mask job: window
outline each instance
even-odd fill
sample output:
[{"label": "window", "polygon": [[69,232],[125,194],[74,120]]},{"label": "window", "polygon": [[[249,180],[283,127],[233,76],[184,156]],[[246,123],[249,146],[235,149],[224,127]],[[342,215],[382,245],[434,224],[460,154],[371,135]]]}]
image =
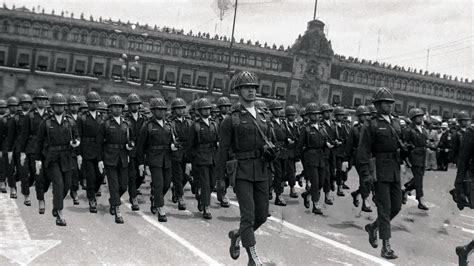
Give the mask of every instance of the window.
[{"label": "window", "polygon": [[217,78],[213,80],[215,81],[214,82],[213,89],[222,90],[224,88],[223,79]]},{"label": "window", "polygon": [[431,110],[431,115],[437,116],[439,114],[439,110],[437,109],[433,109],[435,110]]},{"label": "window", "polygon": [[377,76],[376,78],[375,85],[377,86],[381,86],[382,80],[381,76]]},{"label": "window", "polygon": [[181,84],[184,86],[190,86],[192,82],[191,81],[191,75],[189,74],[183,74],[181,80]]},{"label": "window", "polygon": [[262,96],[269,96],[271,93],[271,87],[268,85],[262,85],[261,88],[261,92]]},{"label": "window", "polygon": [[165,76],[165,83],[168,84],[175,84],[176,81],[175,74],[174,72],[167,72]]},{"label": "window", "polygon": [[25,35],[29,35],[30,28],[30,24],[26,23],[24,23],[21,29],[21,34]]},{"label": "window", "polygon": [[356,83],[361,83],[362,81],[362,77],[361,73],[357,73],[356,76],[356,80],[355,78]]},{"label": "window", "polygon": [[286,89],[283,87],[277,87],[276,93],[276,97],[282,99],[284,99],[286,95]]},{"label": "window", "polygon": [[394,109],[395,112],[397,113],[401,113],[402,111],[402,105],[400,103],[396,103]]},{"label": "window", "polygon": [[48,38],[49,36],[49,28],[46,26],[45,26],[42,28],[41,35],[43,38]]},{"label": "window", "polygon": [[339,105],[341,100],[341,99],[340,95],[333,95],[332,100],[332,104],[335,105]]},{"label": "window", "polygon": [[25,54],[23,53],[19,55],[18,62],[18,66],[22,68],[28,68],[30,64],[30,56],[29,54]]},{"label": "window", "polygon": [[13,33],[16,34],[20,34],[20,26],[19,22],[15,21],[17,22],[14,22],[13,27]]},{"label": "window", "polygon": [[135,49],[136,45],[135,39],[130,38],[128,41],[128,49],[133,50]]},{"label": "window", "polygon": [[82,75],[85,73],[86,67],[86,62],[83,60],[77,60],[75,63],[75,71],[74,69],[75,74]]},{"label": "window", "polygon": [[105,33],[101,33],[99,36],[99,45],[101,46],[105,46],[106,44],[106,37]]},{"label": "window", "polygon": [[238,64],[239,62],[239,55],[236,53],[234,53],[232,57],[232,63],[234,64]]},{"label": "window", "polygon": [[371,99],[370,98],[366,98],[365,103],[364,105],[367,106],[371,104]]},{"label": "window", "polygon": [[121,35],[118,38],[118,48],[123,49],[126,47],[126,42],[127,44],[126,37],[122,35]]},{"label": "window", "polygon": [[46,71],[48,67],[48,57],[46,56],[40,55],[39,57],[38,55],[37,68],[42,71]]},{"label": "window", "polygon": [[342,81],[348,81],[348,72],[347,71],[343,71],[341,76],[343,77],[341,77]]},{"label": "window", "polygon": [[255,57],[254,56],[250,56],[248,60],[248,65],[251,66],[255,66]]},{"label": "window", "polygon": [[278,70],[279,64],[280,63],[276,60],[273,60],[272,63],[272,69],[274,70]]},{"label": "window", "polygon": [[172,55],[174,56],[178,56],[179,54],[179,46],[178,44],[174,44],[172,50]]},{"label": "window", "polygon": [[135,67],[135,71],[131,70],[130,69],[129,76],[130,78],[134,80],[140,80],[140,69],[139,67]]},{"label": "window", "polygon": [[223,61],[226,62],[228,62],[229,58],[229,53],[225,52],[227,53],[224,53],[223,57]]},{"label": "window", "polygon": [[136,48],[138,51],[142,51],[143,49],[144,44],[143,40],[139,39],[138,41],[137,39],[137,44]]},{"label": "window", "polygon": [[355,73],[351,72],[349,74],[349,80],[350,82],[354,82],[354,74]]},{"label": "window", "polygon": [[189,48],[187,46],[183,46],[182,51],[182,56],[184,57],[188,57],[189,55]]},{"label": "window", "polygon": [[81,43],[85,43],[87,42],[87,38],[88,34],[86,31],[81,31],[80,36],[80,41]]},{"label": "window", "polygon": [[67,59],[63,58],[57,58],[56,65],[56,71],[62,73],[66,72],[67,70]]},{"label": "window", "polygon": [[355,98],[354,99],[353,106],[356,107],[360,106],[361,104],[362,106],[362,99],[357,97]]},{"label": "window", "polygon": [[190,57],[193,58],[196,56],[196,49],[193,45],[190,49],[189,54]]},{"label": "window", "polygon": [[203,76],[198,76],[197,82],[196,86],[197,84],[197,87],[202,88],[207,88],[207,78]]},{"label": "window", "polygon": [[9,32],[10,24],[10,22],[5,20],[4,22],[3,20],[2,27],[2,32]]},{"label": "window", "polygon": [[443,118],[445,119],[450,118],[450,112],[448,111],[443,111]]},{"label": "window", "polygon": [[98,38],[98,34],[96,32],[92,32],[94,33],[91,33],[90,40],[90,44],[95,45],[97,44]]},{"label": "window", "polygon": [[403,80],[402,85],[402,90],[406,91],[407,89],[407,81],[405,80]]},{"label": "window", "polygon": [[394,88],[394,80],[393,79],[389,79],[389,85],[388,83],[389,88]]},{"label": "window", "polygon": [[401,89],[401,80],[398,80],[397,79],[395,88],[399,90]]},{"label": "window", "polygon": [[153,43],[149,42],[147,42],[146,45],[146,51],[149,52],[153,52]]},{"label": "window", "polygon": [[75,31],[73,32],[72,33],[72,41],[74,42],[78,42],[79,40],[79,33]]},{"label": "window", "polygon": [[368,82],[368,74],[364,73],[362,78],[362,82],[363,84],[367,84]]},{"label": "window", "polygon": [[156,48],[156,53],[158,53],[158,55],[161,51],[161,44],[162,43],[158,42],[155,44]]},{"label": "window", "polygon": [[158,80],[158,71],[156,70],[150,69],[149,71],[148,69],[148,74],[147,81],[152,82],[157,82]]},{"label": "window", "polygon": [[59,40],[60,33],[60,29],[58,28],[53,28],[52,37],[54,40]]},{"label": "window", "polygon": [[95,63],[93,69],[93,74],[96,76],[103,76],[104,72],[104,64],[102,63]]},{"label": "window", "polygon": [[117,36],[113,35],[110,37],[110,47],[116,47],[117,45]]},{"label": "window", "polygon": [[171,53],[171,44],[167,43],[165,45],[165,53],[166,55],[170,55]]},{"label": "window", "polygon": [[41,27],[38,25],[34,25],[33,28],[33,36],[35,36],[39,37],[41,34]]},{"label": "window", "polygon": [[264,62],[264,68],[268,68],[267,69],[271,68],[271,60],[268,58],[266,58]]},{"label": "window", "polygon": [[420,87],[419,83],[415,83],[415,88],[414,89],[415,93],[419,93],[420,91]]},{"label": "window", "polygon": [[69,32],[67,28],[63,28],[61,32],[61,40],[63,41],[67,41]]},{"label": "window", "polygon": [[5,65],[5,61],[6,55],[5,51],[0,51],[0,65]]},{"label": "window", "polygon": [[112,68],[112,77],[115,78],[121,78],[122,76],[122,67],[119,65],[113,65]]}]

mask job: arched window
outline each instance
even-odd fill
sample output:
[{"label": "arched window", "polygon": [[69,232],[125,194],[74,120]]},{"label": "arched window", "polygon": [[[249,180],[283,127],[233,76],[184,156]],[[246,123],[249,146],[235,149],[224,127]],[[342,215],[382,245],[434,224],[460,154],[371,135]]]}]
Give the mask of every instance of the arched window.
[{"label": "arched window", "polygon": [[427,85],[426,89],[426,93],[429,95],[433,94],[432,93],[432,86],[431,85]]},{"label": "arched window", "polygon": [[445,88],[444,93],[444,97],[449,97],[450,95],[450,89],[449,88]]},{"label": "arched window", "polygon": [[239,57],[238,53],[234,53],[232,57],[232,63],[234,64],[238,64],[239,62]]},{"label": "arched window", "polygon": [[21,28],[20,22],[19,21],[15,21],[13,24],[13,33],[16,34],[20,34]]},{"label": "arched window", "polygon": [[[92,32],[90,36],[90,44],[93,45],[97,45],[98,41],[98,37],[99,37],[97,32]],[[53,34],[54,36],[54,33]]]},{"label": "arched window", "polygon": [[415,93],[419,93],[420,91],[420,85],[417,81],[415,84],[414,91]]},{"label": "arched window", "polygon": [[171,53],[171,44],[169,43],[165,43],[165,51],[164,51],[166,55],[170,55]]},{"label": "arched window", "polygon": [[196,51],[197,51],[195,46],[191,46],[189,50],[189,55],[192,59],[193,58],[196,56]]},{"label": "arched window", "polygon": [[368,74],[366,73],[365,72],[362,76],[362,82],[363,84],[367,84],[368,82]]},{"label": "arched window", "polygon": [[83,43],[87,43],[88,32],[84,30],[82,30],[80,34],[80,42]]},{"label": "arched window", "polygon": [[20,34],[27,35],[31,34],[30,33],[30,27],[31,27],[30,23],[26,22],[24,22],[21,28]]},{"label": "arched window", "polygon": [[61,39],[62,41],[66,41],[68,40],[69,30],[67,27],[63,27],[61,31]]},{"label": "arched window", "polygon": [[155,42],[155,47],[157,55],[158,54],[161,52],[161,42]]},{"label": "arched window", "polygon": [[433,86],[433,95],[438,96],[438,88],[435,84],[435,86]]},{"label": "arched window", "polygon": [[211,49],[210,48],[207,52],[207,60],[212,61],[213,61],[214,57],[214,51]]},{"label": "arched window", "polygon": [[179,44],[175,43],[174,45],[173,43],[172,54],[174,56],[178,56],[179,54]]},{"label": "arched window", "polygon": [[377,86],[381,86],[382,82],[382,76],[378,76],[376,77],[376,81],[375,85]]},{"label": "arched window", "polygon": [[394,81],[391,77],[389,80],[389,85],[388,83],[389,88],[394,88]]},{"label": "arched window", "polygon": [[60,28],[58,27],[53,27],[52,34],[52,38],[55,40],[59,40],[60,38]]},{"label": "arched window", "polygon": [[278,70],[279,64],[280,63],[276,60],[273,60],[272,63],[272,69],[274,70]]},{"label": "arched window", "polygon": [[239,63],[242,65],[246,65],[247,63],[247,59],[246,55],[242,54],[240,55],[240,59]]},{"label": "arched window", "polygon": [[362,74],[359,72],[357,72],[355,80],[356,83],[361,83],[362,81]]},{"label": "arched window", "polygon": [[222,62],[223,60],[223,55],[222,51],[217,51],[215,55],[215,58],[217,62]]},{"label": "arched window", "polygon": [[115,48],[113,47],[117,47],[117,43],[118,41],[117,36],[114,34],[110,35],[110,37],[109,46]]},{"label": "arched window", "polygon": [[349,72],[349,82],[354,82],[354,72],[350,71],[352,72]]},{"label": "arched window", "polygon": [[348,72],[345,70],[344,70],[341,75],[342,82],[343,81],[348,81]]},{"label": "arched window", "polygon": [[79,34],[78,30],[74,29],[71,32],[71,41],[76,42],[80,41],[79,40]]},{"label": "arched window", "polygon": [[450,92],[450,98],[454,98],[455,96],[455,91],[453,87]]},{"label": "arched window", "polygon": [[9,32],[11,23],[7,20],[5,20],[2,22],[2,26],[1,28],[2,32],[6,32],[7,33]]},{"label": "arched window", "polygon": [[421,90],[422,94],[426,94],[427,93],[427,89],[425,84],[423,83],[421,86]]},{"label": "arched window", "polygon": [[223,55],[223,60],[224,62],[228,62],[229,58],[229,53],[227,52],[226,51]]},{"label": "arched window", "polygon": [[189,55],[189,49],[187,45],[183,45],[181,48],[183,49],[181,49],[182,53],[182,57],[188,57]]},{"label": "arched window", "polygon": [[411,81],[409,81],[408,86],[408,91],[412,92],[414,89],[414,83]]},{"label": "arched window", "polygon": [[265,68],[269,69],[271,66],[271,59],[270,58],[266,58],[264,62],[264,68]]},{"label": "arched window", "polygon": [[38,37],[41,35],[41,25],[37,24],[34,24],[32,28],[33,29],[32,34],[33,36]]},{"label": "arched window", "polygon": [[123,35],[119,35],[118,38],[118,47],[121,49],[125,49],[126,45],[127,45],[127,41],[125,36]]},{"label": "arched window", "polygon": [[50,30],[49,26],[46,25],[42,27],[41,33],[41,37],[43,38],[47,38],[51,37],[49,35]]},{"label": "arched window", "polygon": [[406,80],[403,80],[402,83],[402,87],[400,88],[404,91],[408,90],[407,89],[407,86],[408,84]]},{"label": "arched window", "polygon": [[107,40],[106,34],[102,32],[101,34],[100,32],[99,39],[99,45],[102,46],[106,46],[106,38]]},{"label": "arched window", "polygon": [[144,40],[142,38],[138,38],[136,44],[137,42],[136,49],[136,50],[141,51],[143,51],[144,45]]},{"label": "arched window", "polygon": [[154,47],[152,42],[153,41],[149,40],[146,42],[145,49],[147,52],[153,52]]},{"label": "arched window", "polygon": [[402,85],[401,84],[401,80],[399,79],[397,79],[395,84],[395,88],[399,90],[400,90]]},{"label": "arched window", "polygon": [[131,37],[129,37],[128,40],[128,49],[133,50],[136,48],[136,42],[135,38]]},{"label": "arched window", "polygon": [[249,55],[248,61],[248,65],[253,67],[254,65],[255,67],[255,58],[252,54],[250,57]]},{"label": "arched window", "polygon": [[370,75],[369,81],[369,85],[370,85],[374,86],[375,84],[375,76],[374,75]]}]

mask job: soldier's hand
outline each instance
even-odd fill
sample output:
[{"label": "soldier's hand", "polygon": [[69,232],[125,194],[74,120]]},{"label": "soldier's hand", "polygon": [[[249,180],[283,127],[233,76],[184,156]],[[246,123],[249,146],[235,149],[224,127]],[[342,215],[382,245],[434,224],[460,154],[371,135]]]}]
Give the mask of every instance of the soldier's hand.
[{"label": "soldier's hand", "polygon": [[291,139],[289,138],[287,139],[289,144],[293,144],[295,142]]},{"label": "soldier's hand", "polygon": [[445,153],[448,153],[449,151],[449,149],[445,149]]},{"label": "soldier's hand", "polygon": [[80,141],[78,140],[72,140],[70,141],[70,145],[72,148],[76,148],[79,147],[80,143]]},{"label": "soldier's hand", "polygon": [[173,151],[177,151],[178,149],[174,143],[171,143],[171,150]]},{"label": "soldier's hand", "polygon": [[344,172],[346,172],[347,171],[349,167],[349,163],[346,161],[345,160],[342,164],[342,169],[340,169]]},{"label": "soldier's hand", "polygon": [[186,163],[185,169],[185,173],[188,175],[190,175],[192,168],[191,163]]},{"label": "soldier's hand", "polygon": [[133,149],[133,145],[129,145],[127,142],[126,147],[126,148],[129,152],[130,151]]},{"label": "soldier's hand", "polygon": [[335,146],[331,144],[332,143],[326,142],[327,147],[329,148],[333,148]]},{"label": "soldier's hand", "polygon": [[406,172],[406,168],[405,164],[402,164],[401,166],[401,170],[402,174],[404,174],[405,176]]},{"label": "soldier's hand", "polygon": [[20,165],[23,166],[24,166],[26,158],[26,154],[22,152],[21,154],[20,152]]},{"label": "soldier's hand", "polygon": [[13,152],[8,152],[8,163],[11,164],[13,157]]},{"label": "soldier's hand", "polygon": [[141,163],[138,167],[139,171],[139,175],[142,176],[144,175],[145,170],[145,166],[142,164]]},{"label": "soldier's hand", "polygon": [[149,176],[151,176],[151,172],[149,166],[146,166],[145,169],[145,174]]},{"label": "soldier's hand", "polygon": [[78,169],[81,170],[82,166],[82,160],[83,160],[81,155],[78,155],[77,158]]},{"label": "soldier's hand", "polygon": [[98,164],[99,171],[102,175],[104,171],[104,165],[103,161],[99,161]]},{"label": "soldier's hand", "polygon": [[36,175],[39,175],[42,167],[42,162],[37,160],[36,159],[35,164]]}]

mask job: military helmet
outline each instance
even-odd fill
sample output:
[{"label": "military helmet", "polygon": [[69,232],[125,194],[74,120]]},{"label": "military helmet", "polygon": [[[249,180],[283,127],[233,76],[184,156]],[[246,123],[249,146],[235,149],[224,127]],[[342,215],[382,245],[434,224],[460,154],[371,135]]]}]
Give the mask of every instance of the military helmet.
[{"label": "military helmet", "polygon": [[356,116],[365,115],[369,115],[371,114],[370,110],[367,106],[361,105],[356,108],[355,116],[356,114]]},{"label": "military helmet", "polygon": [[162,109],[166,110],[167,109],[167,105],[165,100],[163,98],[159,97],[155,97],[150,100],[150,108],[151,110],[158,109]]},{"label": "military helmet", "polygon": [[325,103],[321,105],[320,109],[320,113],[326,112],[327,111],[331,111],[331,112],[333,111],[333,107],[329,104],[327,103]]},{"label": "military helmet", "polygon": [[217,105],[218,104],[211,104],[211,112],[219,112],[220,114],[220,111]]},{"label": "military helmet", "polygon": [[345,115],[346,113],[344,108],[340,106],[338,106],[334,108],[333,111],[334,115]]},{"label": "military helmet", "polygon": [[178,108],[184,108],[186,107],[186,103],[184,99],[180,98],[175,98],[171,103],[171,109]]},{"label": "military helmet", "polygon": [[195,110],[198,109],[198,104],[199,100],[193,100],[191,103],[191,109]]},{"label": "military helmet", "polygon": [[460,121],[466,120],[470,120],[470,118],[467,112],[465,111],[460,111],[457,115],[457,120]]},{"label": "military helmet", "polygon": [[49,99],[49,97],[47,91],[43,88],[39,88],[35,90],[33,94],[33,98],[34,100],[39,99]]},{"label": "military helmet", "polygon": [[424,115],[424,111],[422,109],[418,108],[413,108],[409,110],[409,118],[412,119],[417,116],[422,116]]},{"label": "military helmet", "polygon": [[320,109],[318,105],[319,104],[317,104],[313,102],[306,104],[305,113],[306,115],[313,114],[318,114],[320,113]]},{"label": "military helmet", "polygon": [[290,105],[286,107],[285,110],[285,115],[287,116],[292,115],[296,115],[297,113],[297,111],[295,107],[291,105]]},{"label": "military helmet", "polygon": [[376,114],[377,112],[377,110],[374,104],[371,104],[367,106],[369,109],[371,114]]},{"label": "military helmet", "polygon": [[207,98],[203,98],[199,100],[197,104],[197,108],[198,110],[203,109],[211,109],[212,107],[211,103]]},{"label": "military helmet", "polygon": [[86,96],[86,102],[95,102],[99,103],[101,100],[100,96],[97,92],[93,91],[90,91]]},{"label": "military helmet", "polygon": [[441,128],[446,129],[448,128],[448,123],[446,122],[442,122],[441,127]]},{"label": "military helmet", "polygon": [[302,117],[306,116],[306,107],[302,107],[300,110],[300,116]]},{"label": "military helmet", "polygon": [[98,104],[97,110],[98,109],[100,111],[106,112],[108,109],[108,107],[106,103],[102,101],[101,100]]},{"label": "military helmet", "polygon": [[67,101],[68,105],[81,105],[81,103],[78,99],[77,96],[73,95],[71,95],[69,96]]},{"label": "military helmet", "polygon": [[392,90],[388,88],[384,87],[379,87],[375,92],[373,96],[372,102],[374,103],[382,101],[395,102],[394,96]]},{"label": "military helmet", "polygon": [[85,101],[81,101],[80,104],[80,109],[87,108],[88,108],[88,106],[86,102]]},{"label": "military helmet", "polygon": [[60,93],[56,93],[51,96],[50,103],[51,106],[58,105],[67,105],[67,101],[66,97],[62,94]]},{"label": "military helmet", "polygon": [[223,96],[219,98],[218,98],[216,102],[216,103],[218,107],[225,106],[231,106],[231,102],[229,98],[224,96]]},{"label": "military helmet", "polygon": [[264,101],[260,100],[256,100],[254,103],[254,105],[256,108],[260,108],[261,109],[266,110],[268,109],[266,103]]},{"label": "military helmet", "polygon": [[125,104],[124,103],[122,98],[118,95],[114,95],[110,97],[108,103],[108,107],[110,108],[112,106],[120,106],[124,107]]},{"label": "military helmet", "polygon": [[7,106],[17,106],[19,105],[19,101],[17,97],[11,96],[13,97],[9,97],[7,100]]},{"label": "military helmet", "polygon": [[7,101],[3,99],[0,99],[0,108],[7,108]]},{"label": "military helmet", "polygon": [[248,86],[259,87],[259,81],[258,77],[255,73],[248,71],[241,71],[234,77],[233,84],[233,90],[237,89],[242,86]]},{"label": "military helmet", "polygon": [[21,94],[19,98],[20,105],[22,103],[32,103],[32,97],[28,94]]},{"label": "military helmet", "polygon": [[127,98],[127,105],[134,104],[141,104],[142,102],[140,98],[137,94],[134,93],[130,94]]},{"label": "military helmet", "polygon": [[282,103],[280,101],[276,100],[272,101],[269,105],[269,109],[272,110],[278,110],[283,108]]}]

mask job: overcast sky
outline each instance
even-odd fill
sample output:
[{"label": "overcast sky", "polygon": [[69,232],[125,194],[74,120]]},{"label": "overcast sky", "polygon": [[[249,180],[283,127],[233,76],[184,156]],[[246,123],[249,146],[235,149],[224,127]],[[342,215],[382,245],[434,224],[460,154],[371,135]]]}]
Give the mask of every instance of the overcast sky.
[{"label": "overcast sky", "polygon": [[[474,0],[365,0],[318,0],[317,18],[324,22],[335,53],[345,55],[386,62],[405,66],[426,69],[427,49],[431,49],[427,70],[474,79]],[[25,6],[29,8],[40,6],[50,13],[53,8],[58,15],[61,10],[73,12],[77,18],[82,11],[86,17],[90,15],[117,20],[145,23],[152,25],[175,27],[181,29],[205,32],[231,35],[233,12],[233,5],[224,14],[224,19],[220,21],[217,0],[55,0],[6,0],[7,5]],[[235,36],[237,40],[241,38],[273,44],[292,45],[299,34],[304,33],[308,21],[313,18],[314,0],[239,0]],[[380,45],[376,44],[380,35]]]}]

